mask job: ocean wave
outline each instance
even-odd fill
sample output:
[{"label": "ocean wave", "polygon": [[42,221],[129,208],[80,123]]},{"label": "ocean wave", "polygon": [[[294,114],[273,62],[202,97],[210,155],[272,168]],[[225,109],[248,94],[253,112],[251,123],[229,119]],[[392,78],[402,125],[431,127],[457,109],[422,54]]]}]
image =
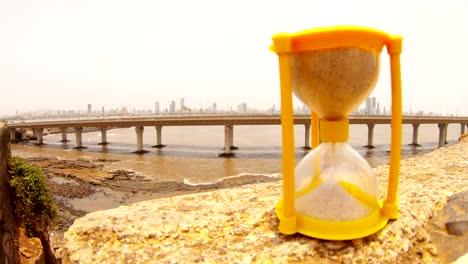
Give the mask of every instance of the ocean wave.
[{"label": "ocean wave", "polygon": [[225,183],[231,181],[238,181],[238,180],[242,181],[246,181],[247,183],[252,182],[252,183],[256,181],[261,182],[263,182],[265,178],[273,180],[280,179],[282,178],[282,174],[278,173],[270,174],[246,173],[241,173],[237,175],[236,175],[219,178],[211,181],[205,182],[194,182],[189,179],[185,178],[184,177],[183,182],[185,185],[196,186],[207,186],[216,185],[221,183]]}]

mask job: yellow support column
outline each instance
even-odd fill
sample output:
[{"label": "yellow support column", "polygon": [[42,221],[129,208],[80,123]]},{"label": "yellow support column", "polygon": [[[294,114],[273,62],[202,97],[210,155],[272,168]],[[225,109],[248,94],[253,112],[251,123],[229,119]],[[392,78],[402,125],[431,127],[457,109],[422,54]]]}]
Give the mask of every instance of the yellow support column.
[{"label": "yellow support column", "polygon": [[387,44],[387,49],[390,56],[391,75],[392,95],[392,119],[391,123],[392,127],[391,136],[391,142],[390,165],[388,190],[386,199],[384,202],[382,210],[383,215],[391,219],[395,219],[399,217],[397,196],[400,168],[401,145],[402,139],[401,140],[402,120],[402,101],[401,82],[400,61],[400,57],[402,45],[402,37],[393,37]]},{"label": "yellow support column", "polygon": [[292,99],[292,90],[290,58],[289,53],[291,48],[290,37],[286,34],[280,34],[272,38],[275,44],[276,51],[279,57],[280,77],[281,99],[281,123],[282,127],[283,169],[283,208],[282,217],[280,217],[279,231],[285,234],[291,234],[296,233],[296,216],[294,204],[294,168],[295,164],[294,157],[294,138],[293,127],[294,121]]}]

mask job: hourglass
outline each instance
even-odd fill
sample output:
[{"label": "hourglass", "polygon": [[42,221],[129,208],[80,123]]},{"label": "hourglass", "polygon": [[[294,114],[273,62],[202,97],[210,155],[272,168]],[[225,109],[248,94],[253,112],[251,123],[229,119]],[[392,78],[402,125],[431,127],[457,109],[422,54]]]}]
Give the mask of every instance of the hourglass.
[{"label": "hourglass", "polygon": [[[279,57],[281,95],[281,113],[283,156],[283,196],[276,207],[276,213],[280,221],[279,230],[285,234],[301,233],[313,237],[331,240],[346,240],[364,237],[376,232],[384,227],[389,219],[397,219],[398,212],[397,190],[398,186],[401,140],[401,94],[400,61],[402,38],[369,28],[347,26],[320,28],[290,34],[280,33],[273,37],[273,44],[271,48]],[[385,45],[390,58],[392,98],[391,144],[389,181],[386,199],[382,202],[377,199],[377,181],[372,169],[366,161],[353,149],[347,144],[349,127],[348,115],[368,97],[377,82],[379,71],[380,53]],[[292,92],[311,109],[313,150],[308,154],[294,167],[293,109],[292,104]],[[315,124],[319,123],[319,130]]]}]

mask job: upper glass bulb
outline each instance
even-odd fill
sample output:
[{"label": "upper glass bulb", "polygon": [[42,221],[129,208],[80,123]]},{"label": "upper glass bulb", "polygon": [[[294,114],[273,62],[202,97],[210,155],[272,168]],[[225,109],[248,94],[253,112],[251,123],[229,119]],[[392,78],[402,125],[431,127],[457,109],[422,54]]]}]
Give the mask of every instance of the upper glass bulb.
[{"label": "upper glass bulb", "polygon": [[339,120],[347,116],[368,97],[377,82],[379,70],[379,54],[381,53],[374,50],[359,48],[346,47],[342,48],[323,49],[306,52],[296,53],[291,55],[291,76],[294,93],[299,99],[316,112],[323,118],[327,120]]}]

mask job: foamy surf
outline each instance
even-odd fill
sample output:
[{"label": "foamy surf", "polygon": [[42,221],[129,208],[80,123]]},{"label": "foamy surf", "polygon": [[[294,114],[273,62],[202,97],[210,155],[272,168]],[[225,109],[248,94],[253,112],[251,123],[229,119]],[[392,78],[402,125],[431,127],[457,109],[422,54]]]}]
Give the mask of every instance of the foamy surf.
[{"label": "foamy surf", "polygon": [[278,180],[282,178],[282,174],[278,173],[270,174],[246,173],[241,173],[237,175],[236,175],[219,178],[211,181],[205,182],[194,182],[189,179],[185,178],[184,177],[183,182],[185,185],[196,186],[206,186],[215,185],[223,182],[227,182],[231,180],[241,180],[244,178],[249,178],[249,181],[255,181],[255,178],[258,178],[259,182],[263,182],[263,178],[268,178],[272,180]]}]

